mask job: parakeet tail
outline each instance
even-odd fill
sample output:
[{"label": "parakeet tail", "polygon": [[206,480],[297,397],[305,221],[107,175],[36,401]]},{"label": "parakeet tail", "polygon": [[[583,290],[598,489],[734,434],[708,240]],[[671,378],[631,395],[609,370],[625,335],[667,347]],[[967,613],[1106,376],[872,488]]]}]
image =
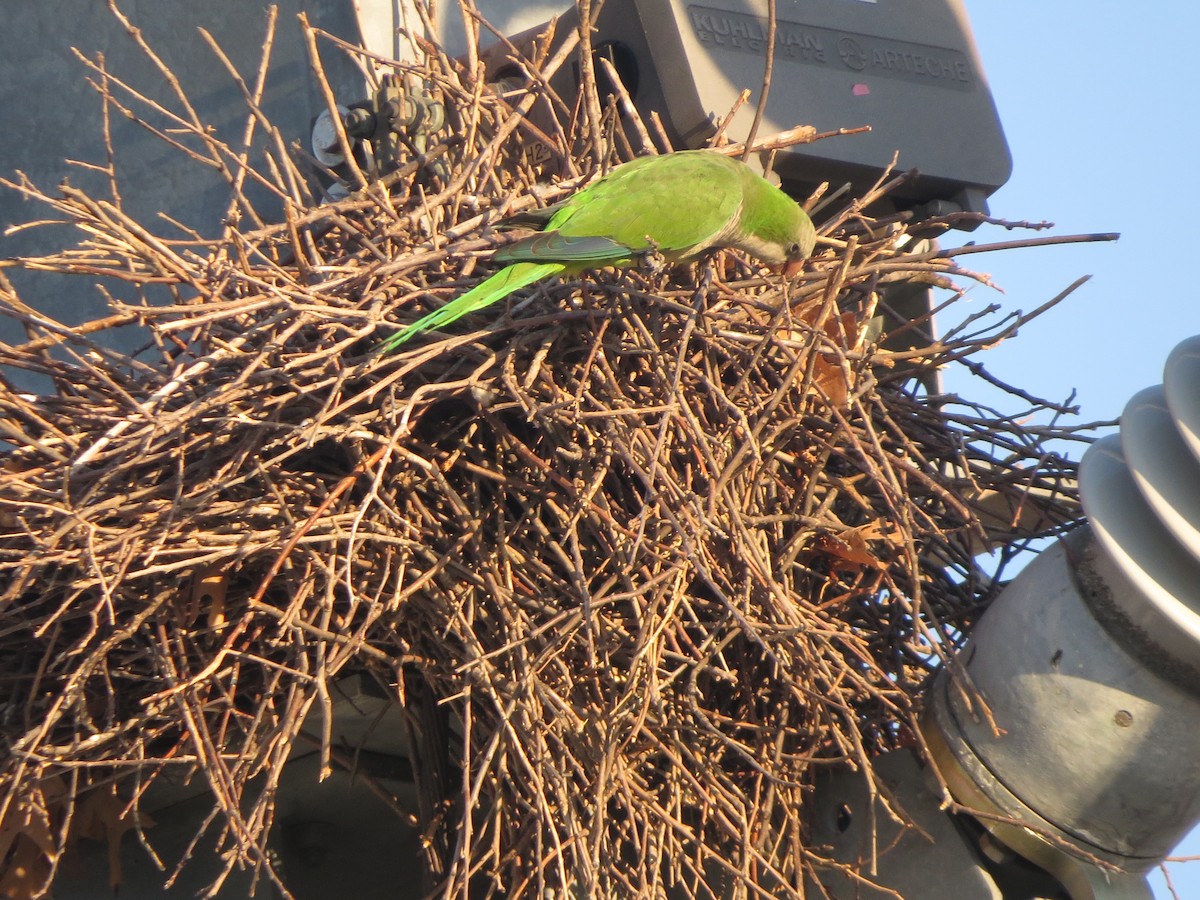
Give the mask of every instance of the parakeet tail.
[{"label": "parakeet tail", "polygon": [[381,343],[376,352],[380,354],[391,352],[415,335],[448,325],[470,313],[486,307],[502,299],[515,291],[536,281],[562,272],[566,267],[559,263],[528,263],[522,262],[507,266],[467,292],[405,327]]}]

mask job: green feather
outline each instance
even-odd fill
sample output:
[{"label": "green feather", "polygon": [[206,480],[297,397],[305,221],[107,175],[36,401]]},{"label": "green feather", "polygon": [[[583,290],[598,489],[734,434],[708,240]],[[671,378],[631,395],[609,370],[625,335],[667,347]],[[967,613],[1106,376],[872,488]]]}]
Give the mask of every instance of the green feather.
[{"label": "green feather", "polygon": [[500,270],[464,294],[407,326],[384,341],[376,351],[381,354],[391,352],[415,335],[448,325],[466,315],[495,303],[509,294],[536,281],[555,275],[564,270],[565,266],[555,263],[516,263]]}]

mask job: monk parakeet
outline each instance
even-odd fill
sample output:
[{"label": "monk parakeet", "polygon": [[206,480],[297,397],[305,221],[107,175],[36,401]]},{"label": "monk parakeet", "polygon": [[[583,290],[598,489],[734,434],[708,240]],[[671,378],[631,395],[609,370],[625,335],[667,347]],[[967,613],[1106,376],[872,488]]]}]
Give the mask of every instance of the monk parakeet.
[{"label": "monk parakeet", "polygon": [[700,150],[642,157],[622,165],[560,203],[509,219],[502,225],[531,225],[544,230],[496,250],[492,259],[509,265],[457,298],[399,331],[380,344],[379,352],[391,351],[418,333],[448,325],[464,315],[483,308],[536,281],[563,273],[574,274],[585,269],[634,263],[640,254],[656,251],[670,262],[685,262],[712,248],[738,248],[793,277],[814,248],[815,232],[811,220],[796,202],[741,162],[712,151]]}]

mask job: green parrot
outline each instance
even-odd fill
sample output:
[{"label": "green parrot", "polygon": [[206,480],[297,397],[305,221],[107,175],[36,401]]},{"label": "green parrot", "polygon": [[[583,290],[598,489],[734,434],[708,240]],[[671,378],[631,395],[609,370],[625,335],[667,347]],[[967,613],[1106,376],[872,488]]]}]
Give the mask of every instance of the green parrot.
[{"label": "green parrot", "polygon": [[500,227],[533,226],[543,230],[495,251],[492,259],[508,265],[467,292],[387,338],[377,352],[390,352],[417,334],[445,326],[470,313],[483,308],[536,281],[565,273],[574,274],[586,269],[635,263],[638,256],[655,250],[670,262],[689,261],[709,249],[737,247],[791,277],[798,273],[815,244],[815,229],[809,217],[794,200],[742,163],[708,149],[642,157],[622,165],[560,203],[505,220]]}]

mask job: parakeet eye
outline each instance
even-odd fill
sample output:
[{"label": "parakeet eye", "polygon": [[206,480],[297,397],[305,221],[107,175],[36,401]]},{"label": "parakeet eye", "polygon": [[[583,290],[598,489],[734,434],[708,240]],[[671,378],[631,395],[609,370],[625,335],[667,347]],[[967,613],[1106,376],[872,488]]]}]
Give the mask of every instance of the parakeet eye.
[{"label": "parakeet eye", "polygon": [[799,255],[801,250],[799,242],[793,242],[788,249],[788,256],[795,256]]}]

